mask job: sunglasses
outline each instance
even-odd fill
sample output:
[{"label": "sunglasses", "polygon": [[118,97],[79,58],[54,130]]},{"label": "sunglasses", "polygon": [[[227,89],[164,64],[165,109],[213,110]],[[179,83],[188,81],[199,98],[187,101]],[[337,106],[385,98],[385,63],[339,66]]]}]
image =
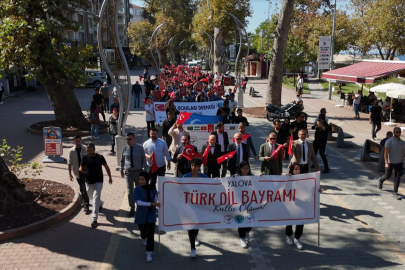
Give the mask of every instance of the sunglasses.
[{"label": "sunglasses", "polygon": [[242,138],[236,138],[236,140],[242,140]]},{"label": "sunglasses", "polygon": [[276,138],[270,138],[270,140],[276,140]]}]

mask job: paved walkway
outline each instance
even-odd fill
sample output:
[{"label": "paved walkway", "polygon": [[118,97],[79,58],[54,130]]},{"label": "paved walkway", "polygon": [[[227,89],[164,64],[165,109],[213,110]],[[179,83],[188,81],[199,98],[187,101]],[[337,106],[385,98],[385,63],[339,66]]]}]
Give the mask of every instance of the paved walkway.
[{"label": "paved walkway", "polygon": [[[335,143],[329,142],[327,150],[332,172],[322,176],[322,183],[328,190],[321,195],[321,247],[317,246],[317,225],[306,225],[302,239],[305,250],[300,251],[285,244],[283,227],[254,228],[251,242],[248,249],[241,249],[236,230],[204,230],[200,232],[201,245],[198,249],[198,257],[192,261],[188,256],[188,241],[186,232],[173,232],[161,235],[161,253],[157,244],[153,263],[145,263],[145,252],[133,219],[126,218],[127,206],[124,181],[119,176],[118,172],[113,171],[113,184],[104,186],[102,197],[105,202],[104,209],[99,219],[101,225],[96,229],[90,229],[90,217],[79,211],[70,219],[41,232],[0,244],[0,269],[190,269],[367,269],[402,269],[405,261],[405,239],[404,235],[405,215],[404,202],[393,200],[390,195],[391,183],[386,183],[382,193],[376,187],[376,163],[362,163],[358,161],[359,149],[370,132],[370,126],[366,120],[354,120],[352,111],[334,107],[336,101],[325,101],[325,94],[317,83],[310,81],[311,94],[304,96],[305,111],[309,113],[311,124],[322,106],[326,108],[330,119],[343,127],[345,131],[355,136],[352,140],[355,145],[352,149],[337,149]],[[20,145],[24,147],[24,160],[42,160],[44,156],[41,136],[28,134],[25,129],[30,123],[52,119],[52,108],[44,92],[18,94],[0,107],[0,118],[2,122],[0,138],[6,138],[11,145]],[[137,142],[142,143],[146,137],[143,109],[131,110],[127,123],[129,129],[135,129]],[[251,125],[247,131],[252,133],[257,151],[271,128],[266,119],[249,119]],[[48,164],[41,178],[59,181],[77,187],[68,178],[67,166],[63,164]],[[244,95],[246,107],[264,106],[266,80],[249,80],[260,96],[254,98]],[[97,151],[105,156],[110,167],[115,167],[116,157],[109,153],[110,136],[104,134],[97,143]],[[94,90],[88,89],[77,89],[76,94],[83,110],[87,110]],[[283,89],[283,103],[294,99],[294,90]],[[64,157],[72,144],[69,139],[64,139]],[[260,163],[252,159],[253,173],[258,174]],[[383,128],[378,138],[389,128]],[[89,138],[84,138],[84,142],[90,142]]]}]

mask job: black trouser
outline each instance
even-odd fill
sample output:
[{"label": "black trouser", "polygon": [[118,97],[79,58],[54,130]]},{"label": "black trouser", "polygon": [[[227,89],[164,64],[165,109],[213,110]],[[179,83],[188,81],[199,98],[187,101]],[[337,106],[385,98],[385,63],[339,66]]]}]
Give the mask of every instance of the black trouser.
[{"label": "black trouser", "polygon": [[4,91],[2,90],[0,90],[0,102],[2,102],[3,95]]},{"label": "black trouser", "polygon": [[319,149],[319,152],[322,159],[324,165],[324,169],[329,169],[328,163],[325,152],[326,148],[327,141],[319,141],[315,140],[313,143],[314,151],[316,156]]},{"label": "black trouser", "polygon": [[398,191],[399,186],[400,182],[400,179],[403,174],[402,167],[403,167],[403,163],[397,163],[395,164],[389,163],[389,169],[385,168],[385,174],[379,179],[380,183],[382,183],[387,179],[391,177],[393,169],[395,171],[394,178],[395,176],[394,183],[394,190],[393,190],[396,194]]},{"label": "black trouser", "polygon": [[[103,118],[104,123],[106,120],[105,115],[102,107],[101,110],[101,114]],[[103,104],[102,106],[104,106]]]},{"label": "black trouser", "polygon": [[219,168],[218,170],[213,171],[207,170],[209,171],[205,174],[210,178],[214,178],[218,177],[219,179],[220,175]]},{"label": "black trouser", "polygon": [[109,98],[104,98],[104,103],[102,107],[102,110],[107,113],[109,113]]},{"label": "black trouser", "polygon": [[[227,173],[228,162],[226,159],[225,161],[220,164],[219,164],[221,168],[220,170],[221,172],[221,177],[225,177]],[[226,154],[226,152],[223,152],[222,151],[221,156]]]},{"label": "black trouser", "polygon": [[[295,230],[294,238],[298,240],[302,236],[303,232],[304,225],[296,225],[296,232]],[[290,226],[286,226],[285,232],[287,236],[292,236],[293,232],[292,225],[288,225]]]},{"label": "black trouser", "polygon": [[195,244],[195,239],[198,235],[199,230],[198,229],[196,230],[188,230],[188,234],[190,243],[191,249],[196,249]]},{"label": "black trouser", "polygon": [[[377,132],[381,130],[381,121],[376,120],[372,120],[372,138],[375,138],[377,133]],[[377,126],[377,130],[376,128]]]},{"label": "black trouser", "polygon": [[150,137],[150,132],[151,128],[155,128],[155,121],[146,121],[147,123],[147,133],[149,139]]},{"label": "black trouser", "polygon": [[165,176],[166,166],[161,166],[163,167],[159,167],[159,169],[153,173],[152,172],[150,167],[149,172],[151,176],[151,184],[156,185],[157,181],[157,176]]},{"label": "black trouser", "polygon": [[300,172],[301,174],[306,173],[310,172],[309,171],[308,168],[308,164],[299,164],[300,168]]},{"label": "black trouser", "polygon": [[83,204],[88,207],[89,203],[89,198],[86,189],[85,178],[85,174],[79,173],[79,178],[76,178],[77,181],[79,185],[79,189],[82,196]]},{"label": "black trouser", "polygon": [[238,233],[240,238],[245,238],[247,233],[251,231],[252,228],[250,227],[245,227],[243,228],[238,228]]},{"label": "black trouser", "polygon": [[155,227],[155,223],[148,223],[144,224],[138,224],[138,225],[141,235],[142,240],[147,239],[146,251],[150,252],[154,251],[154,239]]},{"label": "black trouser", "polygon": [[115,144],[115,138],[116,134],[112,135],[114,134],[111,134],[112,140],[112,149],[114,152]]}]

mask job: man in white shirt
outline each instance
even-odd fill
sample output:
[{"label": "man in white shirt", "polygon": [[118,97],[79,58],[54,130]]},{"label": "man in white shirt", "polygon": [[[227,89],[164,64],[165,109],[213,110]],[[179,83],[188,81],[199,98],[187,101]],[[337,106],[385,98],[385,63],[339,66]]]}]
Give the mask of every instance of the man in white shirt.
[{"label": "man in white shirt", "polygon": [[229,116],[230,120],[230,123],[234,123],[235,113],[237,109],[238,105],[237,101],[235,101],[235,95],[236,94],[232,93],[230,95],[229,107],[231,111],[231,115]]},{"label": "man in white shirt", "polygon": [[319,166],[314,150],[312,143],[306,141],[307,133],[306,129],[301,129],[298,133],[299,140],[293,141],[292,148],[293,157],[291,158],[289,167],[294,162],[300,165],[301,169],[301,173],[306,173],[310,172],[311,160],[317,171],[320,171]]}]

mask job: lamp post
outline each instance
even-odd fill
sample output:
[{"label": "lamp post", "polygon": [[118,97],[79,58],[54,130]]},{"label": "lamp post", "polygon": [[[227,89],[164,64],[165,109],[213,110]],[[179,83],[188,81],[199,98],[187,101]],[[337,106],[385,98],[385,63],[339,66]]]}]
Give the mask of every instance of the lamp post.
[{"label": "lamp post", "polygon": [[205,33],[208,37],[210,41],[210,46],[209,57],[208,61],[210,62],[208,62],[211,69],[211,70],[213,69],[212,64],[213,66],[213,60],[211,60],[212,55],[211,57],[213,46],[213,40],[212,36],[207,33],[208,32],[202,31],[201,32]]},{"label": "lamp post", "polygon": [[[156,65],[156,67],[158,75],[159,75],[160,71],[160,66],[161,60],[160,53],[158,49],[157,35],[160,28],[169,22],[165,22],[157,26],[153,33],[152,33],[150,41],[150,49],[151,55]],[[155,57],[154,56],[152,46],[153,48],[153,40],[155,37],[155,41],[156,51],[158,55],[158,62],[157,62]]]},{"label": "lamp post", "polygon": [[171,45],[174,38],[180,34],[177,34],[170,38],[169,42],[168,40],[168,45],[171,51],[171,61],[173,65],[174,63],[174,58],[173,47]]},{"label": "lamp post", "polygon": [[[181,45],[186,41],[184,40],[180,42],[178,46],[179,46],[179,51],[181,57]],[[185,54],[184,56],[184,61],[185,59]],[[180,65],[182,62],[181,60],[181,62]]]},{"label": "lamp post", "polygon": [[[333,24],[331,40],[331,57],[330,66],[330,70],[333,70],[334,68],[334,63],[333,65],[334,59],[334,47],[335,29],[336,11],[336,0],[334,1],[333,18]],[[332,84],[333,83],[329,82],[328,95],[328,100],[331,100],[332,90]]]}]

